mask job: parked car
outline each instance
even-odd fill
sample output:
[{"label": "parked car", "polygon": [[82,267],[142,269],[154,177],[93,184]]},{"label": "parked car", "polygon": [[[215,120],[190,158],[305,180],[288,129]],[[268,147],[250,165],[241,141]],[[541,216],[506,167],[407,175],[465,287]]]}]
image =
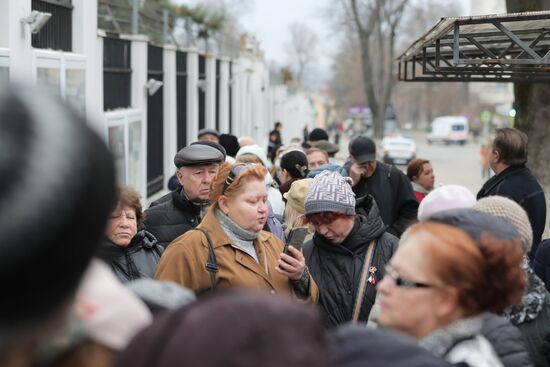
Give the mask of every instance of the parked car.
[{"label": "parked car", "polygon": [[382,159],[384,163],[392,164],[407,165],[412,160],[416,158],[416,153],[417,149],[416,147],[415,140],[398,135],[394,136],[388,136],[383,139],[381,143],[381,151],[383,155]]},{"label": "parked car", "polygon": [[457,143],[463,145],[467,142],[469,134],[469,127],[467,118],[463,116],[443,116],[437,118],[432,122],[430,131],[427,136],[428,145],[434,142],[442,142],[446,144]]}]

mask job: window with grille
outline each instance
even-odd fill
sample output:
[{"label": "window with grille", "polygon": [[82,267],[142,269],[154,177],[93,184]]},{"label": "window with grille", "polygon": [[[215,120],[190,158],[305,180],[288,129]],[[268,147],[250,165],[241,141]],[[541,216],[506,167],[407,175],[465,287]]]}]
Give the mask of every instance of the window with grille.
[{"label": "window with grille", "polygon": [[32,46],[36,48],[47,49],[60,50],[68,52],[72,52],[72,14],[73,8],[71,0],[32,0],[32,10],[35,10],[52,14],[51,18],[39,32],[32,35]]}]

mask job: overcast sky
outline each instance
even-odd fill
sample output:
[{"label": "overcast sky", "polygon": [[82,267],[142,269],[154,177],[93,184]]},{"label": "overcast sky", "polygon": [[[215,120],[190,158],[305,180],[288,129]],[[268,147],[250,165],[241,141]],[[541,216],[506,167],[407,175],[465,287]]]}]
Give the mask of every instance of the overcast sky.
[{"label": "overcast sky", "polygon": [[[269,62],[274,61],[278,64],[285,65],[288,61],[285,46],[291,40],[288,29],[290,24],[294,22],[301,22],[307,24],[316,32],[320,41],[320,51],[317,67],[322,74],[329,73],[333,55],[337,46],[337,40],[331,32],[330,22],[327,16],[327,9],[334,0],[248,0],[250,4],[248,11],[240,19],[242,26],[259,40]],[[198,0],[172,0],[177,3],[190,4],[196,4],[202,2]],[[464,10],[468,12],[470,0],[459,0]]]}]

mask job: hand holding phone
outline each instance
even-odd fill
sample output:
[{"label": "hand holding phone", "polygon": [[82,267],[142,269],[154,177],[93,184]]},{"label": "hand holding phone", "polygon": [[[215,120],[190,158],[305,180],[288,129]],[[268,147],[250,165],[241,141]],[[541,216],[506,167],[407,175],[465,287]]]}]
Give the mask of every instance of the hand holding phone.
[{"label": "hand holding phone", "polygon": [[287,237],[283,253],[290,255],[288,250],[288,246],[291,245],[295,248],[300,251],[304,242],[305,238],[308,233],[308,227],[296,227],[291,229]]}]

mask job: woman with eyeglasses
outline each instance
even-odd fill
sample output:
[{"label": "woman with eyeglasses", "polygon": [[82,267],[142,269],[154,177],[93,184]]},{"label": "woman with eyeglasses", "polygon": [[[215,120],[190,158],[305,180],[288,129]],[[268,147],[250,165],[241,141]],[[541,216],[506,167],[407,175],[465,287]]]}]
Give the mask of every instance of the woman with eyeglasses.
[{"label": "woman with eyeglasses", "polygon": [[426,348],[451,363],[465,363],[471,367],[501,367],[502,364],[490,343],[481,333],[484,312],[500,312],[509,305],[519,302],[525,285],[525,279],[520,268],[522,253],[511,241],[501,240],[485,235],[475,242],[463,230],[444,224],[429,222],[422,222],[411,227],[402,237],[399,248],[386,268],[385,276],[378,286],[378,295],[380,299],[380,313],[378,321],[381,325],[415,337]]},{"label": "woman with eyeglasses", "polygon": [[257,164],[242,164],[232,165],[224,162],[220,167],[216,176],[211,184],[210,199],[213,204],[196,230],[189,231],[172,242],[161,258],[155,277],[159,280],[171,280],[198,293],[217,288],[226,288],[233,287],[264,290],[272,294],[294,295],[301,299],[316,301],[318,297],[317,287],[309,275],[302,252],[289,245],[288,254],[283,253],[284,244],[271,233],[262,231],[268,215],[267,202],[267,195],[264,179],[266,168]]}]

